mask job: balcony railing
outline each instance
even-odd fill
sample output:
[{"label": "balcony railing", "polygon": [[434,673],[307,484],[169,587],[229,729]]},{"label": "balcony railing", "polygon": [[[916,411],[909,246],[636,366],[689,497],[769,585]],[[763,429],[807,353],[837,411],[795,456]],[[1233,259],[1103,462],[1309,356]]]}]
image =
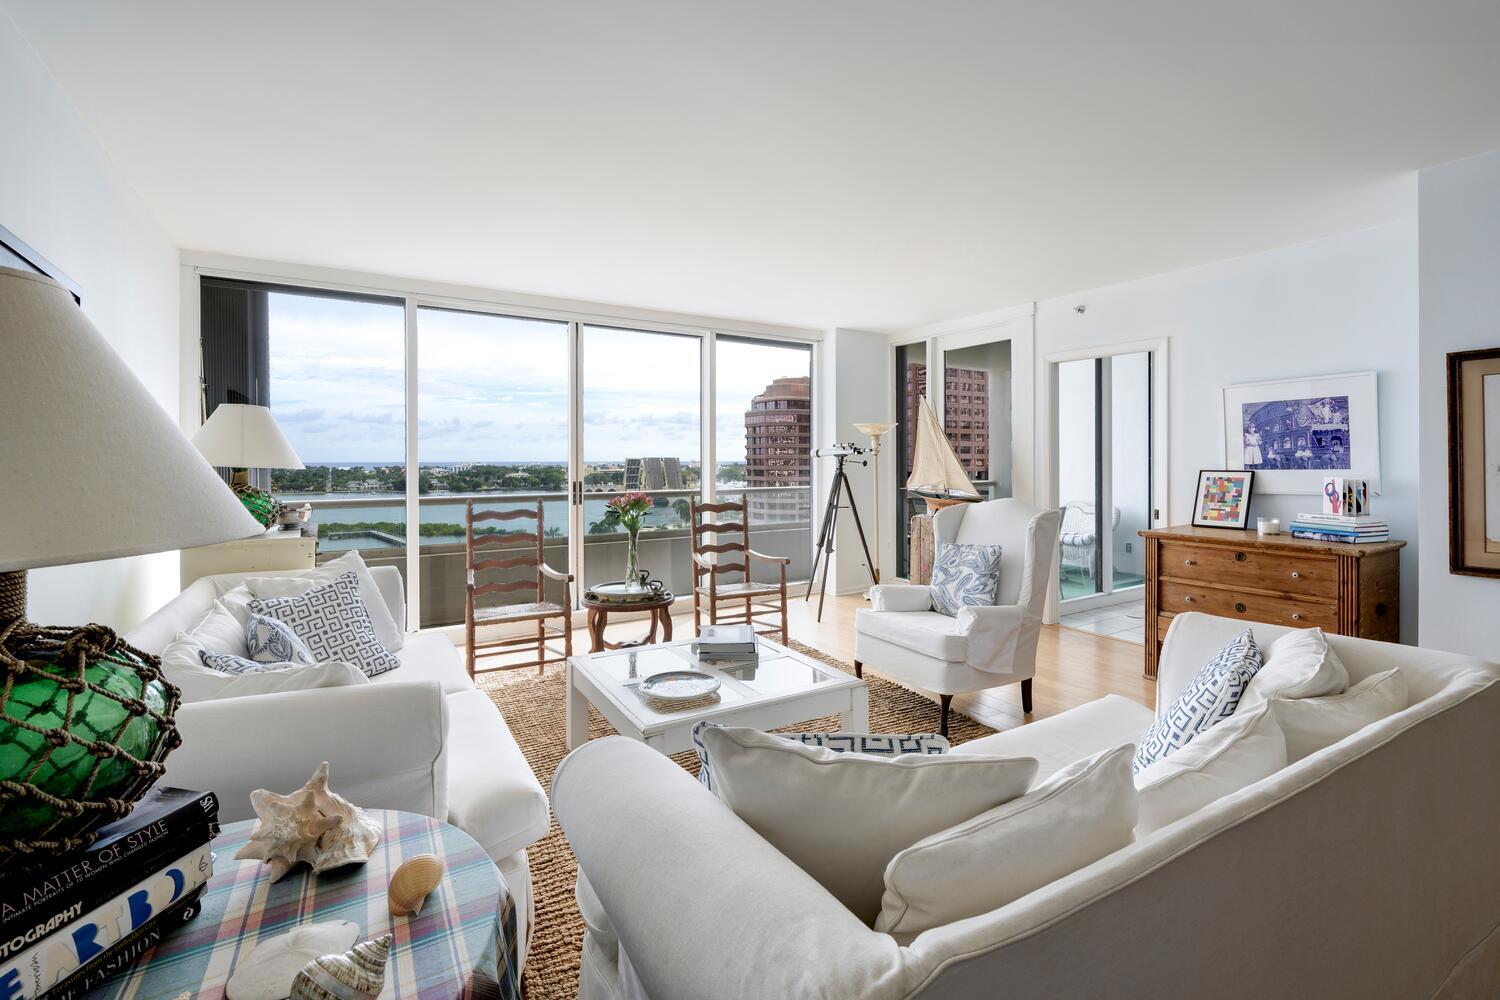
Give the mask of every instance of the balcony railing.
[{"label": "balcony railing", "polygon": [[[485,510],[533,508],[540,498],[544,508],[543,559],[561,572],[569,569],[569,512],[566,492],[522,492],[518,493],[464,493],[423,495],[420,500],[421,627],[452,625],[463,621],[466,571],[464,538],[465,506],[468,501]],[[282,497],[292,503],[309,502],[319,527],[318,556],[320,563],[357,547],[368,564],[394,566],[405,576],[408,532],[404,496],[352,494]],[[720,500],[745,496],[749,500],[751,545],[758,551],[790,558],[788,581],[806,580],[812,560],[810,487],[721,487],[717,492]],[[686,500],[699,495],[697,490],[650,491],[659,502],[640,535],[639,565],[680,596],[691,594],[690,536]],[[608,526],[604,504],[618,491],[584,492],[583,577],[574,597],[589,585],[622,579],[626,560],[627,537],[622,528]],[[531,530],[527,521],[486,522],[514,533]],[[526,578],[524,569],[516,568],[486,577],[495,581]],[[755,566],[756,578],[774,579],[774,567]],[[549,581],[547,599],[560,600],[560,586]],[[532,599],[524,592],[497,596],[519,602]]]}]

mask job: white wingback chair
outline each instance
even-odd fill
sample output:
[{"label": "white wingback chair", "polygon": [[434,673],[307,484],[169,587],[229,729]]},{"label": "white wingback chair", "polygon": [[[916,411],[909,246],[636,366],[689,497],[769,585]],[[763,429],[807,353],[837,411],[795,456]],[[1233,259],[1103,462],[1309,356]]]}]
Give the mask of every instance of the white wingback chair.
[{"label": "white wingback chair", "polygon": [[860,676],[866,663],[898,681],[940,696],[940,732],[945,735],[952,695],[1019,682],[1024,712],[1032,711],[1031,685],[1044,606],[1051,577],[1061,518],[1060,510],[1038,510],[1014,499],[952,505],[935,513],[934,541],[1002,546],[997,606],[964,608],[954,618],[934,610],[927,585],[883,584],[871,588],[872,607],[857,610],[855,672]]}]

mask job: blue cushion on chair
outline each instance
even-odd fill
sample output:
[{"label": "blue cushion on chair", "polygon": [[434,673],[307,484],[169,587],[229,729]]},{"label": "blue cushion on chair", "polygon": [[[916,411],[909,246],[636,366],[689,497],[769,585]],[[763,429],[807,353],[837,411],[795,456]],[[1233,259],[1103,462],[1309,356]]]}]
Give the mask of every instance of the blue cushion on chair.
[{"label": "blue cushion on chair", "polygon": [[[833,751],[892,757],[909,754],[943,754],[950,748],[949,739],[937,734],[922,734],[902,735],[855,733],[771,733],[775,736],[807,745],[824,747]],[[692,729],[691,737],[699,763],[699,779],[709,790],[713,789],[710,761],[701,736],[703,728],[721,724],[701,720]]]},{"label": "blue cushion on chair", "polygon": [[1001,559],[1001,546],[940,542],[936,543],[930,588],[933,609],[948,616],[956,616],[961,608],[967,606],[995,606],[997,598]]},{"label": "blue cushion on chair", "polygon": [[1142,735],[1132,764],[1133,772],[1138,772],[1187,744],[1194,738],[1234,713],[1250,681],[1262,666],[1262,655],[1249,628],[1233,639],[1200,670],[1172,704]]}]

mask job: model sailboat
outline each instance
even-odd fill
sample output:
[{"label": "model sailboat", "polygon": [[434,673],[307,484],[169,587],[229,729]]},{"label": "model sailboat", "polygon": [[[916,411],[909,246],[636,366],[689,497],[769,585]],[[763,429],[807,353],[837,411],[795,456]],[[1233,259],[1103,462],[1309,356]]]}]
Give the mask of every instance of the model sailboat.
[{"label": "model sailboat", "polygon": [[929,403],[925,398],[920,398],[911,474],[906,484],[907,493],[926,499],[929,513],[954,503],[980,501],[982,497],[972,484],[941,428]]}]

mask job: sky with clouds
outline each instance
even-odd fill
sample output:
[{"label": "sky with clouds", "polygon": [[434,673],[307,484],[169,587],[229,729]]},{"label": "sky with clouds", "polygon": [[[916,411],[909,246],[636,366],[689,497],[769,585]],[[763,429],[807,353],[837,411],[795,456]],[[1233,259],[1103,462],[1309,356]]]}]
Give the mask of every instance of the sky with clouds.
[{"label": "sky with clouds", "polygon": [[[566,323],[422,308],[419,312],[419,449],[421,462],[496,461],[566,462],[568,434],[568,333]],[[401,305],[277,293],[270,295],[270,398],[275,415],[305,463],[401,463],[404,453],[404,313]],[[586,326],[583,339],[584,459],[590,464],[660,454],[699,461],[701,339]],[[721,463],[744,460],[744,410],[774,378],[810,374],[810,351],[801,347],[720,339],[717,346],[716,446]]]}]

